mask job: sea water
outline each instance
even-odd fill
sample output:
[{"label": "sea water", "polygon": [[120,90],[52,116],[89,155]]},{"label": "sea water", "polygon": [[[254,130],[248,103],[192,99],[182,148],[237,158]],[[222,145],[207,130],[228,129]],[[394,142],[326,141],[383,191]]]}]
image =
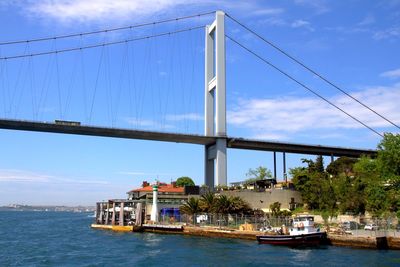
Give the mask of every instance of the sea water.
[{"label": "sea water", "polygon": [[400,251],[385,251],[328,246],[321,248],[296,249],[266,245],[260,245],[255,241],[250,241],[234,239],[197,237],[171,234],[135,233],[120,233],[102,230],[96,230],[89,228],[93,220],[88,213],[49,212],[31,212],[1,211],[0,216],[0,266],[150,266],[263,266],[267,265],[280,266],[400,266]]}]

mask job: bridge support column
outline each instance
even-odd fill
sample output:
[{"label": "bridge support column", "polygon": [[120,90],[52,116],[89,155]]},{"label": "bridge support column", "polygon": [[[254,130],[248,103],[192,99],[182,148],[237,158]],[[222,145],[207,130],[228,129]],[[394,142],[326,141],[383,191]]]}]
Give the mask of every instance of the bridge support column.
[{"label": "bridge support column", "polygon": [[215,21],[205,29],[205,135],[218,137],[215,145],[205,147],[205,183],[211,190],[217,185],[227,185],[227,166],[226,115],[226,88],[225,53],[225,38],[224,23],[225,13],[221,11],[217,11]]},{"label": "bridge support column", "polygon": [[206,146],[205,151],[205,184],[212,190],[214,186],[223,185],[227,185],[227,143],[226,138],[218,138],[215,144],[210,146]]},{"label": "bridge support column", "polygon": [[276,153],[274,150],[273,155],[273,172],[274,170],[273,178],[275,179],[277,178],[276,165]]},{"label": "bridge support column", "polygon": [[287,179],[286,164],[286,154],[287,153],[283,152],[283,177],[285,182],[287,183]]},{"label": "bridge support column", "polygon": [[212,154],[212,150],[214,146],[206,146],[205,149],[205,168],[204,172],[205,176],[205,182],[204,180],[205,185],[207,185],[209,189],[213,189],[214,187],[214,179],[215,168],[214,163],[215,159]]}]

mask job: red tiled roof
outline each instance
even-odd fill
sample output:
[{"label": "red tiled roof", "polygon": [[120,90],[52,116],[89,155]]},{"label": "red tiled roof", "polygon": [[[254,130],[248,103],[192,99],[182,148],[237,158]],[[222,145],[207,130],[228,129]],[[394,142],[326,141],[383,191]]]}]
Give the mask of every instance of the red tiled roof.
[{"label": "red tiled roof", "polygon": [[[184,187],[175,187],[171,184],[160,184],[158,187],[158,192],[178,193],[184,193]],[[153,189],[152,185],[151,185],[140,188],[131,190],[130,192],[152,192],[153,190]]]}]

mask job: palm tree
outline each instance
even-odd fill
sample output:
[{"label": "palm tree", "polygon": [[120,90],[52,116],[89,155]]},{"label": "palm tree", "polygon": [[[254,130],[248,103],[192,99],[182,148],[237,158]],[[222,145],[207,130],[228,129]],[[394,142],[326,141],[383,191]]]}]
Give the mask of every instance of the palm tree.
[{"label": "palm tree", "polygon": [[190,197],[186,202],[186,203],[181,206],[180,207],[180,211],[185,214],[192,215],[201,212],[199,199],[198,198]]},{"label": "palm tree", "polygon": [[217,213],[228,214],[230,213],[232,206],[232,204],[231,197],[229,197],[225,195],[221,195],[217,197],[215,203],[215,210]]},{"label": "palm tree", "polygon": [[208,191],[208,192],[201,196],[200,203],[200,207],[202,210],[203,211],[207,213],[210,213],[214,212],[215,208],[216,197],[215,196],[212,192]]},{"label": "palm tree", "polygon": [[186,202],[186,203],[181,206],[180,207],[180,211],[184,214],[190,215],[189,216],[189,217],[193,222],[194,225],[195,223],[195,214],[201,212],[200,206],[200,202],[198,198],[190,197]]},{"label": "palm tree", "polygon": [[239,197],[231,197],[230,202],[231,200],[231,209],[230,213],[243,214],[250,213],[251,209],[249,204],[241,198]]}]

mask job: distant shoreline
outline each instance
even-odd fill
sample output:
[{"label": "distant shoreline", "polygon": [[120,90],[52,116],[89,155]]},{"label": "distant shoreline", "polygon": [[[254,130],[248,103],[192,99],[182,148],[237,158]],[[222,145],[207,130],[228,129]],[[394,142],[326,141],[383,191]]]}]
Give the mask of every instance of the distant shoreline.
[{"label": "distant shoreline", "polygon": [[93,212],[95,211],[95,207],[89,206],[40,206],[20,205],[16,205],[12,206],[2,206],[0,207],[0,211],[27,211],[46,212]]}]

